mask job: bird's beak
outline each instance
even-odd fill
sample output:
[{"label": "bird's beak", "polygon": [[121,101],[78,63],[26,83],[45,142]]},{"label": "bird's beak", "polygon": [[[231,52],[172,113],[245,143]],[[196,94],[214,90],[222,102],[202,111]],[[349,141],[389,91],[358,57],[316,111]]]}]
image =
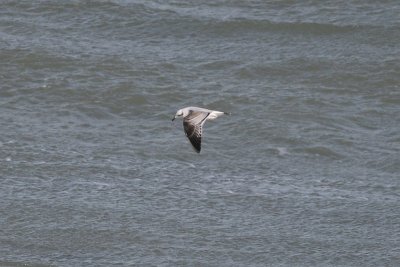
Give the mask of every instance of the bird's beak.
[{"label": "bird's beak", "polygon": [[172,119],[172,121],[174,121],[176,117],[174,116]]}]

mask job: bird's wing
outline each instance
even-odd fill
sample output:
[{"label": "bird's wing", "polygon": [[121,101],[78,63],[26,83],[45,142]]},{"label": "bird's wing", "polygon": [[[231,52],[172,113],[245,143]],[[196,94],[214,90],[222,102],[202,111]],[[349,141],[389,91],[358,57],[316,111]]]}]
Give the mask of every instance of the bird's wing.
[{"label": "bird's wing", "polygon": [[200,153],[201,147],[202,126],[209,115],[210,113],[201,112],[197,111],[190,111],[189,115],[186,116],[183,120],[183,124],[185,133],[188,138],[196,151],[196,152]]}]

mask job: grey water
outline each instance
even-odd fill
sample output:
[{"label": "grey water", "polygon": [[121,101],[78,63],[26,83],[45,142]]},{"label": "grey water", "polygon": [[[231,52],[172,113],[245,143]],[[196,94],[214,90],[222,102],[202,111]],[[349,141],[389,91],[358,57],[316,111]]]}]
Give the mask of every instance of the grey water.
[{"label": "grey water", "polygon": [[[85,1],[4,1],[0,2],[0,266],[349,266],[400,266],[400,3],[396,1],[224,1],[139,0]],[[201,154],[194,152],[185,136],[181,122],[170,120],[177,110],[187,106],[198,106],[233,113],[205,124]]]}]

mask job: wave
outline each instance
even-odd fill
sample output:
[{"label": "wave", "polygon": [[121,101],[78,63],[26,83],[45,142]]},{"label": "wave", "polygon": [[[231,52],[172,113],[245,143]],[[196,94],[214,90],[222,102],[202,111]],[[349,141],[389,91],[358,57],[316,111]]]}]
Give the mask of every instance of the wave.
[{"label": "wave", "polygon": [[320,23],[304,22],[275,22],[267,20],[254,20],[241,19],[237,20],[225,21],[214,23],[208,28],[212,31],[223,32],[227,33],[233,31],[256,31],[265,32],[269,31],[276,32],[289,32],[300,33],[321,34],[325,34],[348,33],[360,29],[361,26],[345,25],[340,25]]},{"label": "wave", "polygon": [[323,146],[313,146],[309,147],[306,147],[302,149],[299,149],[299,153],[300,152],[316,156],[320,156],[338,160],[344,158],[344,156],[336,152],[330,148]]}]

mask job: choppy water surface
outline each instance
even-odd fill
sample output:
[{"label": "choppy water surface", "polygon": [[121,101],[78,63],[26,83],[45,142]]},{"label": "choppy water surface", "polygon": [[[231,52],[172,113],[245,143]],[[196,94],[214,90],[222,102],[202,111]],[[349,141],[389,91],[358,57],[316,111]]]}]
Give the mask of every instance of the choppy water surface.
[{"label": "choppy water surface", "polygon": [[[400,266],[400,18],[400,4],[396,1],[335,1],[331,3],[315,1],[177,1],[2,1],[0,9],[0,103],[0,266]],[[202,154],[195,153],[186,139],[180,122],[172,124],[170,120],[176,110],[186,106],[199,106],[231,112],[231,116],[206,123]]]}]

